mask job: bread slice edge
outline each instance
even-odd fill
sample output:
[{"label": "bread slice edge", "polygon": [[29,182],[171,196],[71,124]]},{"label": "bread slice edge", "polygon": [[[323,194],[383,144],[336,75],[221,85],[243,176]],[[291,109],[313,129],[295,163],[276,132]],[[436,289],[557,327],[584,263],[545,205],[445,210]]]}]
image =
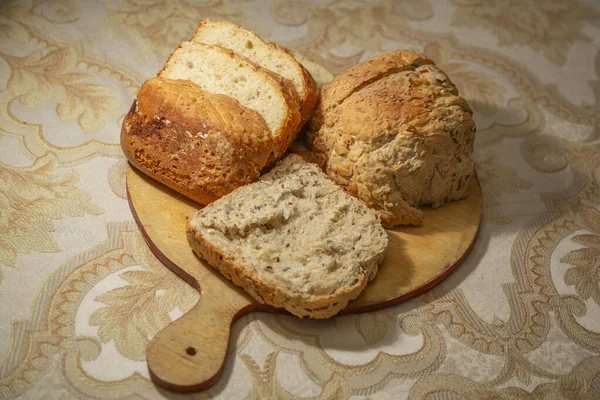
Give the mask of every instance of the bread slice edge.
[{"label": "bread slice edge", "polygon": [[[318,97],[317,85],[316,82],[310,73],[297,58],[292,51],[277,43],[263,39],[257,34],[251,30],[229,21],[217,21],[206,18],[201,20],[189,41],[204,43],[201,37],[203,29],[213,29],[221,26],[225,29],[232,29],[248,37],[253,41],[261,44],[270,49],[289,61],[296,71],[300,81],[300,85],[292,84],[294,91],[299,95],[301,114],[301,123],[306,122],[310,117],[316,104]],[[214,43],[210,40],[209,44],[215,44],[232,50],[237,54],[246,57],[261,67],[287,78],[286,77],[271,69],[248,56],[232,47],[228,47],[226,41],[218,43]]]},{"label": "bread slice edge", "polygon": [[[378,265],[382,260],[385,253],[373,258],[370,262],[374,265],[371,275],[361,274],[356,283],[333,295],[315,296],[311,300],[297,296],[293,296],[278,287],[272,287],[264,285],[257,276],[213,244],[205,237],[194,229],[188,224],[187,229],[188,242],[195,253],[237,286],[242,288],[258,302],[269,304],[277,308],[283,308],[292,314],[301,317],[308,317],[318,319],[328,318],[334,316],[347,306],[350,301],[356,299],[365,288],[369,280],[374,277],[378,269]],[[371,269],[365,266],[365,270]]]}]

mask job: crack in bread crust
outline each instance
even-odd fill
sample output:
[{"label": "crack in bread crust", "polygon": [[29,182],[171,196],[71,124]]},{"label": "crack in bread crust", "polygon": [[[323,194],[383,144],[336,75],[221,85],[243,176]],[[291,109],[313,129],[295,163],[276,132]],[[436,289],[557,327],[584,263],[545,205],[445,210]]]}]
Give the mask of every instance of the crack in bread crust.
[{"label": "crack in bread crust", "polygon": [[395,52],[384,53],[375,59],[365,61],[349,69],[336,77],[336,85],[325,85],[322,91],[322,100],[325,99],[325,111],[329,111],[333,107],[340,105],[349,97],[354,93],[359,91],[371,84],[390,75],[401,72],[414,70],[422,65],[434,63],[419,53],[408,51],[397,51]]}]

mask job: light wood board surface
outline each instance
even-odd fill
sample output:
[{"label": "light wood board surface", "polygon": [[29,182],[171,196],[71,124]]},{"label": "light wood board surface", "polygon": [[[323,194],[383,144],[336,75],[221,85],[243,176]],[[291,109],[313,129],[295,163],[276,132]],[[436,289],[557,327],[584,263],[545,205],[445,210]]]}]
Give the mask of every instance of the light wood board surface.
[{"label": "light wood board surface", "polygon": [[[189,312],[157,334],[148,346],[147,357],[151,377],[156,383],[170,390],[182,392],[201,390],[214,384],[219,377],[225,359],[231,324],[241,315],[255,311],[286,312],[256,302],[241,289],[235,286],[193,253],[186,239],[186,218],[202,207],[128,165],[127,182],[129,203],[137,223],[153,253],[168,267],[198,290],[201,295],[198,304]],[[350,303],[343,313],[367,312],[399,303],[424,292],[448,276],[460,263],[475,240],[482,213],[481,186],[476,178],[471,180],[468,197],[463,200],[449,203],[437,209],[424,208],[424,224],[419,227],[401,227],[389,231],[389,245],[386,257],[376,277],[367,287],[360,297]]]}]

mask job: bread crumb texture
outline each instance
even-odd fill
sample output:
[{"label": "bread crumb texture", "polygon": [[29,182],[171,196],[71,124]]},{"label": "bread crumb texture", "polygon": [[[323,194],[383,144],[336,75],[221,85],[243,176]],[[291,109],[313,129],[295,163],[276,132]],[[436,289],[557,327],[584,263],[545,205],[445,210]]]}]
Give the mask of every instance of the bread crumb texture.
[{"label": "bread crumb texture", "polygon": [[240,188],[204,208],[188,220],[188,238],[193,249],[235,283],[247,290],[256,300],[283,308],[300,317],[326,318],[335,314],[345,307],[350,300],[356,298],[377,272],[378,264],[382,262],[388,242],[387,233],[383,228],[376,213],[335,185],[315,164],[306,163],[300,156],[290,155],[257,182]]},{"label": "bread crumb texture", "polygon": [[312,113],[318,98],[317,94],[316,83],[308,71],[296,60],[291,52],[284,47],[272,42],[267,42],[263,40],[253,32],[228,21],[213,21],[209,19],[203,19],[199,24],[191,40],[192,41],[222,46],[232,50],[237,54],[250,60],[259,66],[289,80],[299,98],[303,123],[306,121]]}]

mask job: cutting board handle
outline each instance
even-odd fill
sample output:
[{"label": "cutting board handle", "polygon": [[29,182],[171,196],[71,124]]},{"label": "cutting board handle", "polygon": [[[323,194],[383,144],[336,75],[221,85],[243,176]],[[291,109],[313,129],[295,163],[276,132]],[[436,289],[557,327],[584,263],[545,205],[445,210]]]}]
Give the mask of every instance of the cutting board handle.
[{"label": "cutting board handle", "polygon": [[190,311],[158,333],[152,340],[147,349],[147,361],[152,380],[158,384],[172,391],[183,392],[195,391],[209,387],[217,380],[221,373],[227,350],[231,324],[244,305],[239,302],[224,302],[223,297],[216,293],[208,293],[203,289],[201,293],[200,300]]}]

